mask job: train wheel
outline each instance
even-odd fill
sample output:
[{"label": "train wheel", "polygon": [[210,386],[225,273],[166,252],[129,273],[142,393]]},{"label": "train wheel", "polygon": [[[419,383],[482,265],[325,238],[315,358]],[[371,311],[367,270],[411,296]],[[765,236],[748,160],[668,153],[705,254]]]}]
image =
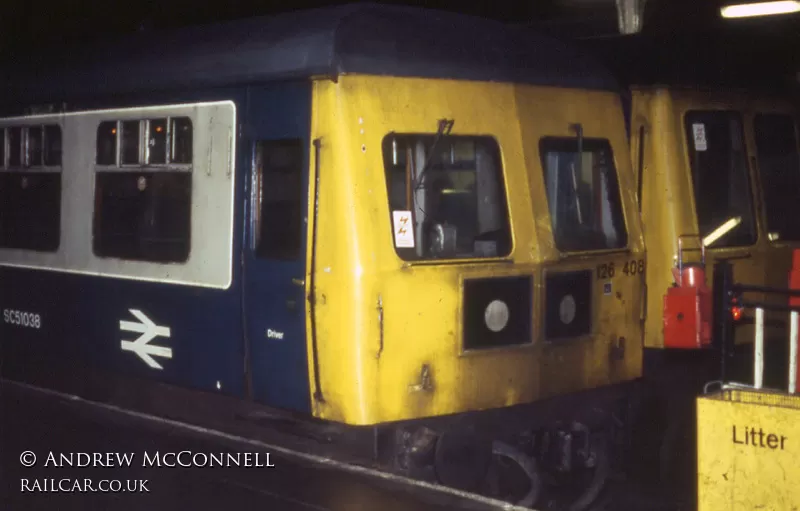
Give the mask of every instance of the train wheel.
[{"label": "train wheel", "polygon": [[494,441],[492,447],[493,457],[483,494],[512,503],[519,506],[530,507],[537,503],[541,494],[542,483],[538,465],[534,459],[510,445],[499,441]]},{"label": "train wheel", "polygon": [[586,511],[596,502],[606,487],[611,471],[611,439],[606,431],[592,434],[591,451],[582,456],[583,460],[573,464],[569,471],[559,470],[552,466],[542,471],[543,482],[541,503],[538,507],[551,511]]}]

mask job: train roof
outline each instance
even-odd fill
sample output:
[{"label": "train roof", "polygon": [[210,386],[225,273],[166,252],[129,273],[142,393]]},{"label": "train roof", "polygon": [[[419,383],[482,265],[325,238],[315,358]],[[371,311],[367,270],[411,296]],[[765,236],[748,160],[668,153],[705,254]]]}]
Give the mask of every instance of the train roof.
[{"label": "train roof", "polygon": [[575,42],[585,51],[604,63],[615,75],[624,87],[667,87],[673,89],[700,89],[721,92],[727,90],[763,96],[781,97],[797,89],[798,84],[795,73],[779,58],[763,58],[778,48],[777,43],[759,41],[743,37],[740,33],[730,30],[716,30],[713,34],[683,33],[678,36],[654,33],[583,39]]},{"label": "train roof", "polygon": [[206,86],[219,86],[321,76],[336,77],[343,74],[363,74],[523,83],[547,86],[612,90],[620,89],[613,75],[600,63],[575,47],[528,29],[513,28],[496,21],[434,10],[371,4],[351,4],[165,31],[144,31],[124,38],[71,48],[52,49],[31,54],[13,53],[1,64],[4,69],[0,97],[18,102],[59,101],[77,97]]}]

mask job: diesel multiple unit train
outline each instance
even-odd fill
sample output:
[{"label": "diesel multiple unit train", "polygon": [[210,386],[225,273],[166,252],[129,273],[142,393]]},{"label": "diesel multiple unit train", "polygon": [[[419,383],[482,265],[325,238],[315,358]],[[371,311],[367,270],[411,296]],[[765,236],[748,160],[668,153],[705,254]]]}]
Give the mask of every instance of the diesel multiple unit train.
[{"label": "diesel multiple unit train", "polygon": [[[646,350],[708,347],[707,316],[680,322],[707,294],[700,282],[684,280],[683,253],[693,239],[715,232],[708,256],[738,252],[757,276],[768,260],[780,280],[784,244],[795,240],[795,223],[769,209],[790,190],[778,167],[798,164],[793,118],[755,104],[744,112],[677,92],[643,90],[626,103],[616,80],[598,62],[550,38],[471,17],[408,8],[361,5],[300,12],[165,33],[148,33],[89,49],[11,60],[0,97],[0,363],[4,377],[62,388],[81,379],[144,396],[150,385],[227,396],[313,424],[333,425],[377,438],[374,456],[387,468],[531,506],[545,502],[583,510],[597,497],[625,443],[639,397]],[[747,179],[774,183],[753,191]]]}]

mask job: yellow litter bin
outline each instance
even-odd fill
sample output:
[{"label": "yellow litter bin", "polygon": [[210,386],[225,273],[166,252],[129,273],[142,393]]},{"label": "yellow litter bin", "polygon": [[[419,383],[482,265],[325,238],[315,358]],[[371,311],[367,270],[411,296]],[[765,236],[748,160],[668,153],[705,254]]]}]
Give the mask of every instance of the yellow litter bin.
[{"label": "yellow litter bin", "polygon": [[[789,296],[789,306],[740,302],[743,307],[755,309],[755,324],[753,385],[733,383],[721,384],[719,391],[697,397],[697,425],[698,511],[780,511],[800,511],[800,397],[796,394],[798,375],[798,282],[791,280],[789,289],[785,290],[733,284],[729,266],[720,266],[719,274],[727,283],[720,284],[723,316],[715,317],[715,321],[726,321],[732,303],[725,300],[738,293],[751,292],[777,293]],[[789,312],[789,364],[788,387],[787,391],[763,389],[764,359],[764,308]],[[800,254],[795,259],[800,270]]]},{"label": "yellow litter bin", "polygon": [[723,387],[722,391],[698,397],[697,406],[698,511],[723,511],[756,510],[767,511],[800,510],[800,408],[800,396],[769,390]]}]

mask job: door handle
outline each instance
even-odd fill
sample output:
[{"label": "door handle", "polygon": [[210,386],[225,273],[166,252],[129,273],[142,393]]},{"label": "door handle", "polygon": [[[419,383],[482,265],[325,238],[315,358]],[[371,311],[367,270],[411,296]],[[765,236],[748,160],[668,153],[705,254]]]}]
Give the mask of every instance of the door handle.
[{"label": "door handle", "polygon": [[292,283],[297,286],[300,287],[304,287],[305,285],[305,280],[303,279],[296,278],[292,278]]}]

